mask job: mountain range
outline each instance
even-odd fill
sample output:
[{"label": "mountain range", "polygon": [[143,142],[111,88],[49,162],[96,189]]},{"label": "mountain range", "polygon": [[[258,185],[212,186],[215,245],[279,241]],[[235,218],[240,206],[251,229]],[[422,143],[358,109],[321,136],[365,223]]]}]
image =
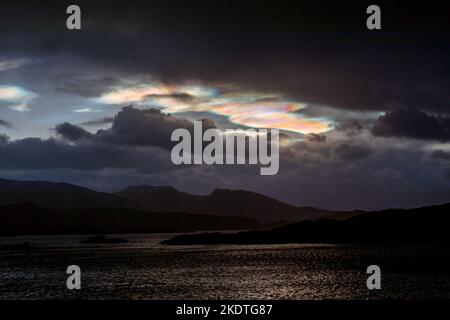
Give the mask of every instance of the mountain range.
[{"label": "mountain range", "polygon": [[132,202],[142,208],[147,210],[159,212],[187,212],[201,214],[214,214],[228,216],[238,216],[252,218],[264,223],[283,221],[291,222],[309,219],[315,219],[333,214],[335,212],[309,207],[295,207],[258,193],[241,190],[237,190],[215,189],[211,194],[204,196],[191,194],[180,192],[174,188],[170,187],[154,187],[142,185],[140,186],[131,186],[115,194]]},{"label": "mountain range", "polygon": [[37,181],[23,181],[0,179],[0,235],[72,233],[115,233],[182,232],[224,230],[256,230],[236,233],[211,233],[188,235],[175,238],[165,243],[170,244],[245,243],[327,242],[328,243],[396,241],[447,241],[450,228],[450,204],[411,209],[388,209],[374,212],[356,211],[343,212],[323,210],[311,207],[295,207],[266,196],[251,191],[215,189],[210,195],[195,195],[181,192],[171,187],[156,187],[144,185],[130,186],[121,191],[113,193],[100,192],[69,184]]}]

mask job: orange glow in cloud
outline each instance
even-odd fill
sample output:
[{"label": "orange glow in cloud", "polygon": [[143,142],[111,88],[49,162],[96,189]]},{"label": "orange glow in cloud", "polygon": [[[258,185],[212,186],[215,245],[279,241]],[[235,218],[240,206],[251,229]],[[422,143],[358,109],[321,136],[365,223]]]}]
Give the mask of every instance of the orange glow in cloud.
[{"label": "orange glow in cloud", "polygon": [[304,118],[294,111],[303,109],[305,105],[295,103],[291,103],[275,102],[277,103],[249,104],[229,104],[213,107],[210,111],[218,114],[228,116],[231,122],[238,124],[256,128],[276,128],[303,134],[324,132],[330,130],[329,123],[323,121]]},{"label": "orange glow in cloud", "polygon": [[[256,92],[241,92],[236,90],[222,94],[219,89],[197,85],[168,86],[157,84],[155,85],[119,88],[100,97],[99,102],[109,104],[123,105],[133,103],[139,106],[155,106],[166,112],[173,114],[185,112],[208,112],[227,117],[232,123],[255,128],[275,128],[303,134],[327,132],[332,128],[331,121],[324,119],[310,118],[301,114],[300,110],[307,108],[307,104],[286,100],[278,95],[261,94]],[[180,99],[181,94],[189,97],[192,99]]]},{"label": "orange glow in cloud", "polygon": [[99,101],[108,104],[123,104],[142,101],[148,98],[148,96],[155,95],[166,95],[171,92],[169,88],[165,87],[160,87],[150,86],[152,87],[147,87],[119,89],[105,94],[100,97]]}]

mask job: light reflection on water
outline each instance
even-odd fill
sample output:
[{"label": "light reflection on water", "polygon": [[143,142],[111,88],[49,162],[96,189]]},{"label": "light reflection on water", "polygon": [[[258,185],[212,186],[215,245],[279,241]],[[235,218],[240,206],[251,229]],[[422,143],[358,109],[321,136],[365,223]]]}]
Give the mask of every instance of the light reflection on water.
[{"label": "light reflection on water", "polygon": [[[145,235],[114,235],[131,240],[126,244],[86,245],[79,242],[87,236],[79,235],[0,238],[0,245],[27,241],[39,250],[0,252],[0,299],[203,299],[403,299],[417,299],[450,298],[450,249],[430,246],[410,248],[403,246],[386,247],[349,245],[293,244],[275,245],[167,246],[158,243],[174,234],[150,234]],[[80,265],[82,272],[82,288],[79,292],[66,290],[66,267],[72,264]],[[382,270],[382,291],[369,291],[366,287],[366,267],[371,264],[378,264]]]}]

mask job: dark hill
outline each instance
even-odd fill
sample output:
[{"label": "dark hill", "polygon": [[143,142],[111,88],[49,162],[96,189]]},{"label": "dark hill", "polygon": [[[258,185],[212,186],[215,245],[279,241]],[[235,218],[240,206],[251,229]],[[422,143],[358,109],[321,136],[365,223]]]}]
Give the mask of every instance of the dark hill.
[{"label": "dark hill", "polygon": [[58,210],[39,207],[30,203],[25,203],[16,205],[0,207],[0,235],[39,234],[91,234],[114,233],[139,233],[162,232],[189,232],[203,230],[237,230],[258,228],[262,226],[256,221],[248,218],[190,214],[182,213],[155,213],[116,208],[101,208],[79,209]]},{"label": "dark hill", "polygon": [[64,183],[45,182],[37,181],[21,181],[0,179],[0,206],[5,206],[29,202],[41,207],[57,209],[90,208],[101,207],[128,208],[136,207],[130,201],[113,194],[98,192],[86,188]]},{"label": "dark hill", "polygon": [[270,230],[242,232],[230,234],[214,233],[207,233],[192,235],[184,235],[165,241],[164,244],[181,244],[185,245],[196,244],[268,244],[291,243],[401,243],[412,243],[416,242],[425,243],[450,243],[450,204],[426,207],[406,210],[398,209],[391,209],[375,212],[363,213],[342,221],[327,219],[315,221],[305,221]]}]

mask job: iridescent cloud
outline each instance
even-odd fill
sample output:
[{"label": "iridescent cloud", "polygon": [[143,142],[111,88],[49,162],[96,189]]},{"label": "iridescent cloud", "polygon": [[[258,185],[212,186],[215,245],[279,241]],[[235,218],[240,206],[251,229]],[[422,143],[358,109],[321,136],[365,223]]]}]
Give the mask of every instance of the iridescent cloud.
[{"label": "iridescent cloud", "polygon": [[98,109],[94,109],[87,107],[85,108],[80,108],[73,110],[73,112],[78,113],[97,113],[102,111]]},{"label": "iridescent cloud", "polygon": [[118,105],[129,104],[134,104],[138,106],[152,105],[160,108],[164,111],[173,114],[187,112],[208,112],[227,117],[232,123],[255,128],[276,128],[302,134],[327,132],[332,128],[332,121],[324,118],[311,118],[301,114],[301,110],[307,108],[307,104],[285,99],[280,95],[241,91],[230,87],[210,87],[198,85],[173,85],[169,86],[158,84],[129,87],[120,87],[101,96],[96,102]]},{"label": "iridescent cloud", "polygon": [[4,60],[0,61],[0,72],[3,71],[19,68],[28,63],[30,61],[27,59],[12,59],[10,60]]},{"label": "iridescent cloud", "polygon": [[11,85],[0,85],[0,105],[5,106],[10,109],[17,111],[22,112],[30,110],[28,104],[31,100],[37,96],[36,94],[23,88],[17,86]]}]

